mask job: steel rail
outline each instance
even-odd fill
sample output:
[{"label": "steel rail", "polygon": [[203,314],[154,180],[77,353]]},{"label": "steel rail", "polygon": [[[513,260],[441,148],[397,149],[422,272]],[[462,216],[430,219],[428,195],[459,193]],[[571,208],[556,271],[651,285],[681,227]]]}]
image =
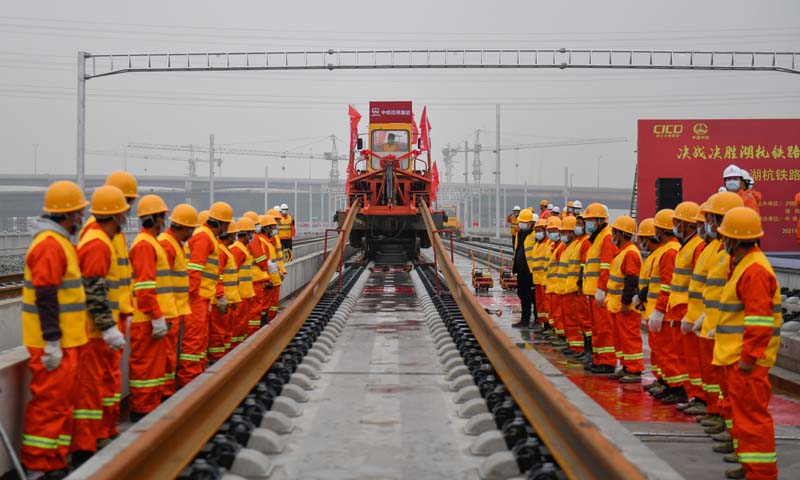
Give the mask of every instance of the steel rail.
[{"label": "steel rail", "polygon": [[438,234],[434,234],[435,226],[427,205],[423,203],[420,209],[432,244],[440,260],[438,264],[453,297],[470,328],[500,377],[527,419],[570,479],[644,479],[645,475],[612,444],[595,425],[591,422],[555,388],[542,372],[537,369],[511,341],[485,311],[448,258],[444,245]]},{"label": "steel rail", "polygon": [[321,298],[339,265],[349,234],[359,208],[357,204],[349,211],[336,245],[312,280],[306,285],[297,299],[272,322],[269,328],[263,328],[225,357],[218,369],[195,385],[190,384],[187,388],[192,388],[192,394],[182,398],[169,413],[160,417],[140,432],[135,440],[120,449],[113,459],[91,475],[92,479],[103,480],[147,479],[175,478],[190,462],[266,373],[302,326],[305,320]]}]

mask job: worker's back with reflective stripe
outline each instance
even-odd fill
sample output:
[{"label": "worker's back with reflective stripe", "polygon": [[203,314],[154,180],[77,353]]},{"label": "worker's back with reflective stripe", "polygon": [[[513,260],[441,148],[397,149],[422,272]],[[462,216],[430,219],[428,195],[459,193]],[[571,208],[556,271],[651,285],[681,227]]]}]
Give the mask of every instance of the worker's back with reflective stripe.
[{"label": "worker's back with reflective stripe", "polygon": [[[115,322],[119,320],[119,302],[120,282],[119,280],[121,267],[118,263],[115,249],[110,238],[103,230],[93,228],[87,231],[78,244],[78,252],[87,247],[85,246],[95,240],[99,240],[109,249],[111,257],[108,272],[104,278],[108,289],[107,294],[108,303],[111,309]],[[102,338],[102,332],[95,325],[93,321],[89,317],[91,316],[87,311],[87,333],[90,338]]]},{"label": "worker's back with reflective stripe", "polygon": [[[650,277],[648,283],[648,291],[645,309],[645,318],[649,318],[651,313],[654,311],[659,295],[662,290],[661,277],[661,259],[666,252],[671,250],[676,252],[679,248],[679,243],[672,241],[668,241],[660,246],[650,255],[653,259],[651,264]],[[665,288],[670,289],[667,284]]]},{"label": "worker's back with reflective stripe", "polygon": [[187,260],[183,249],[178,241],[171,235],[165,232],[159,235],[158,240],[161,242],[166,242],[175,250],[175,259],[171,268],[170,278],[176,310],[178,316],[188,315],[192,312],[189,303],[189,285],[187,265]]},{"label": "worker's back with reflective stripe", "polygon": [[587,253],[586,263],[584,269],[582,283],[582,289],[584,294],[592,296],[596,294],[601,267],[601,254],[604,240],[611,234],[611,226],[605,225],[601,231],[594,239]]},{"label": "worker's back with reflective stripe", "polygon": [[688,304],[689,297],[688,293],[693,267],[694,256],[697,249],[702,248],[703,240],[698,235],[694,235],[689,241],[682,245],[676,257],[674,269],[670,287],[671,287],[668,307],[672,308],[678,305]]},{"label": "worker's back with reflective stripe", "polygon": [[145,242],[151,246],[155,250],[156,256],[156,276],[155,283],[138,284],[134,284],[134,309],[133,322],[148,322],[152,320],[151,316],[144,313],[138,308],[136,296],[138,291],[144,288],[155,288],[156,300],[164,318],[175,318],[177,315],[176,304],[172,293],[171,274],[171,270],[167,260],[166,253],[160,243],[151,235],[145,232],[140,232],[134,240],[131,247],[132,251],[140,242]]}]

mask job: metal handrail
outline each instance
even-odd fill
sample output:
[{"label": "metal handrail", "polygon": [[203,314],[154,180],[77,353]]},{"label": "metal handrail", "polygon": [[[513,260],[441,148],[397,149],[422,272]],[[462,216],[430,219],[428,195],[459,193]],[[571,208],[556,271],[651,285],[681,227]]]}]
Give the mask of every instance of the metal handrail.
[{"label": "metal handrail", "polygon": [[570,479],[644,479],[645,475],[612,444],[584,415],[557,390],[539,369],[535,367],[511,341],[498,324],[491,319],[464,282],[452,262],[448,262],[445,247],[439,235],[434,232],[436,228],[427,205],[423,201],[420,208],[433,248],[437,253],[438,263],[454,299],[458,305],[465,320],[496,371],[527,419]]},{"label": "metal handrail", "polygon": [[[90,478],[100,480],[117,480],[151,478],[175,478],[196,455],[261,379],[300,329],[308,316],[321,298],[339,266],[349,234],[359,208],[357,203],[350,208],[336,244],[313,279],[305,286],[299,297],[266,328],[261,329],[225,357],[216,370],[198,378],[187,387],[192,390],[190,395],[175,398],[175,404],[168,414],[162,415],[137,433],[135,440],[123,447],[101,467],[89,474]],[[82,478],[79,470],[72,474]]]}]

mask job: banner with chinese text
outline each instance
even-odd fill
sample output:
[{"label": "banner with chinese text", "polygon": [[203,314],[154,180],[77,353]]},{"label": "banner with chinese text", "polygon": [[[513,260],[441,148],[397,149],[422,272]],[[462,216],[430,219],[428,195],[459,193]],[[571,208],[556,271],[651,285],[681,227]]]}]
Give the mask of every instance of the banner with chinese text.
[{"label": "banner with chinese text", "polygon": [[725,120],[638,120],[638,215],[640,219],[654,216],[656,206],[656,179],[661,178],[682,178],[683,199],[702,203],[723,185],[722,173],[726,166],[733,164],[749,171],[755,181],[755,189],[762,194],[760,208],[765,234],[762,244],[766,251],[797,251],[796,230],[799,211],[794,200],[795,194],[800,191],[800,119],[724,119]]}]

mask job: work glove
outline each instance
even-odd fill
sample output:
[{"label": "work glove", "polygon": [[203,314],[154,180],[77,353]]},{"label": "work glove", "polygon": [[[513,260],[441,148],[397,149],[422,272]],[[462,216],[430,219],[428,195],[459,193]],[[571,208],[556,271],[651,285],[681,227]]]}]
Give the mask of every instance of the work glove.
[{"label": "work glove", "polygon": [[277,262],[273,260],[269,260],[268,263],[268,272],[271,273],[278,273],[279,271]]},{"label": "work glove", "polygon": [[124,336],[116,326],[111,326],[113,327],[108,328],[102,332],[103,339],[108,346],[110,348],[114,350],[121,350],[125,347],[126,343]]},{"label": "work glove", "polygon": [[684,335],[686,335],[692,333],[693,328],[693,324],[691,323],[684,316],[681,321],[681,330]]},{"label": "work glove", "polygon": [[697,334],[701,331],[705,316],[705,315],[704,311],[698,318],[695,322],[693,327],[693,331]]},{"label": "work glove", "polygon": [[634,295],[632,300],[632,304],[634,308],[638,309],[641,304],[641,299],[637,296],[639,295]]},{"label": "work glove", "polygon": [[648,324],[651,331],[657,333],[661,331],[663,321],[664,317],[664,313],[657,310],[654,310],[651,314],[649,318]]},{"label": "work glove", "polygon": [[606,298],[606,293],[603,289],[599,289],[596,291],[595,298],[596,302],[598,306],[602,307]]},{"label": "work glove", "polygon": [[42,363],[48,371],[54,371],[60,364],[63,357],[63,353],[60,345],[60,341],[47,341],[44,349],[44,353],[42,357]]},{"label": "work glove", "polygon": [[152,334],[153,339],[162,339],[167,334],[168,328],[164,317],[159,317],[151,320]]},{"label": "work glove", "polygon": [[224,314],[226,313],[228,309],[229,303],[226,297],[224,295],[222,296],[217,298],[217,302],[216,305],[219,312]]},{"label": "work glove", "polygon": [[710,329],[707,334],[708,338],[714,338],[715,336],[715,329]]},{"label": "work glove", "polygon": [[269,290],[273,289],[273,284],[270,282],[268,281],[264,283],[264,288],[265,290]]}]

